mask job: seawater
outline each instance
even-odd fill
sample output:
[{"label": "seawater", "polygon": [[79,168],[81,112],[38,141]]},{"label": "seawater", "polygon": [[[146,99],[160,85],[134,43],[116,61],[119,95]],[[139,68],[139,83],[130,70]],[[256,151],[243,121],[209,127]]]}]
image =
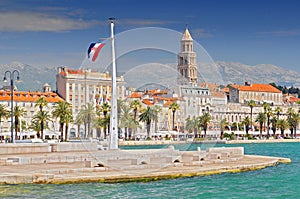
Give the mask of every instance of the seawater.
[{"label": "seawater", "polygon": [[[280,164],[276,166],[254,171],[238,173],[228,173],[224,174],[198,177],[182,178],[149,182],[123,183],[110,184],[100,183],[87,183],[75,184],[53,185],[36,184],[10,185],[0,185],[0,198],[89,198],[183,198],[300,198],[300,143],[268,143],[264,144],[214,145],[217,147],[223,146],[227,147],[234,146],[244,146],[246,154],[251,154],[272,156],[287,157],[292,159],[292,164]],[[212,145],[198,144],[191,144],[189,145],[175,145],[175,148],[181,150],[196,150],[198,146],[204,149],[208,147]],[[164,148],[169,147],[164,145],[157,145],[153,146],[122,147],[125,149],[134,149],[141,148],[145,149],[154,148]]]}]

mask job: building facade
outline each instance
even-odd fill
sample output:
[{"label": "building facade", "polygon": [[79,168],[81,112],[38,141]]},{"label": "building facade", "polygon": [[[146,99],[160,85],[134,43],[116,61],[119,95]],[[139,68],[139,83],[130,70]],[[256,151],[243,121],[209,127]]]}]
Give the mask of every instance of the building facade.
[{"label": "building facade", "polygon": [[[75,117],[78,113],[82,107],[84,107],[87,103],[100,104],[111,99],[111,93],[112,89],[111,76],[109,73],[102,73],[94,71],[88,70],[79,70],[71,69],[64,67],[59,67],[58,72],[56,76],[56,83],[57,93],[62,97],[68,102],[72,104],[72,112]],[[123,99],[125,92],[125,82],[122,76],[117,78],[117,92],[118,98]]]},{"label": "building facade", "polygon": [[193,39],[190,34],[188,28],[186,27],[185,31],[183,34],[181,41],[181,52],[179,52],[178,57],[178,63],[177,67],[178,73],[178,84],[181,85],[185,85],[189,84],[196,85],[198,82],[197,71],[197,67],[196,54],[193,50]]},{"label": "building facade", "polygon": [[[39,98],[43,97],[48,103],[47,107],[43,109],[51,113],[54,108],[55,104],[60,101],[65,101],[60,97],[59,97],[57,93],[51,91],[51,87],[46,83],[43,88],[43,92],[35,91],[37,92],[27,91],[19,91],[15,90],[13,93],[13,107],[18,106],[26,112],[22,115],[20,119],[21,123],[25,124],[25,129],[21,129],[22,132],[28,131],[33,119],[34,115],[38,112],[39,108],[36,106],[36,102]],[[7,107],[7,110],[10,110],[11,104],[11,90],[0,90],[0,104],[1,104]],[[54,132],[59,131],[59,122],[54,119],[46,123],[46,129]],[[9,132],[11,127],[10,118],[6,119],[3,119],[1,123],[1,132]]]},{"label": "building facade", "polygon": [[266,102],[272,105],[282,105],[283,103],[283,99],[282,92],[276,88],[269,84],[252,84],[248,82],[245,82],[245,85],[241,85],[231,84],[227,87],[229,87],[229,101],[235,103],[239,103],[244,104],[250,101],[250,100],[254,100],[257,104],[263,104],[261,103]]}]

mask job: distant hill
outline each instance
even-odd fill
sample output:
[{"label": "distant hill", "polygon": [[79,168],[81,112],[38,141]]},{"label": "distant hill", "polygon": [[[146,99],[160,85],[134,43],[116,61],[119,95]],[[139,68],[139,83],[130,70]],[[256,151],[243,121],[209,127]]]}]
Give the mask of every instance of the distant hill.
[{"label": "distant hill", "polygon": [[[300,87],[300,73],[269,64],[263,64],[252,66],[236,62],[227,62],[219,61],[212,64],[202,64],[199,67],[199,82],[204,80],[211,83],[221,83],[226,85],[230,83],[242,84],[246,81],[249,81],[253,83],[270,83],[274,82],[278,85]],[[177,64],[170,64],[166,65],[156,64],[145,64],[138,68],[132,69],[126,73],[123,74],[127,83],[126,86],[139,87],[145,84],[154,83],[164,86],[169,87],[176,85],[177,77],[177,69],[176,71]],[[11,71],[15,69],[19,70],[22,82],[16,84],[19,90],[29,90],[33,91],[42,90],[42,86],[47,83],[52,87],[52,91],[56,89],[56,67],[41,67],[33,66],[18,62],[14,62],[10,64],[0,65],[0,79],[3,79],[4,73],[7,69]],[[0,86],[8,85],[8,83],[1,82]]]},{"label": "distant hill", "polygon": [[277,84],[285,86],[289,86],[293,85],[295,87],[300,87],[300,73],[282,68],[271,64],[261,64],[253,66],[248,65],[236,62],[221,62],[216,62],[218,70],[223,78],[224,82],[229,83],[233,83],[242,84],[246,81],[249,81],[253,83],[271,83],[273,82]]},{"label": "distant hill", "polygon": [[[42,91],[42,86],[46,83],[48,83],[52,88],[52,90],[55,90],[56,83],[55,82],[56,69],[55,67],[51,68],[47,67],[38,67],[25,64],[18,62],[11,62],[13,63],[2,65],[0,65],[0,79],[3,79],[5,71],[10,70],[8,71],[18,70],[20,73],[20,78],[21,82],[17,83],[16,81],[15,85],[17,86],[18,90],[35,91]],[[1,87],[4,85],[9,85],[9,80],[8,83],[3,83],[5,82],[1,81]]]}]

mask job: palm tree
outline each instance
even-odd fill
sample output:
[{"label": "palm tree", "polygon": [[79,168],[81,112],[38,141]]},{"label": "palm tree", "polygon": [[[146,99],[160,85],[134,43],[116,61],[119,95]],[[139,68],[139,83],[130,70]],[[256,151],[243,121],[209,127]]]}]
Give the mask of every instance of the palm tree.
[{"label": "palm tree", "polygon": [[[61,102],[57,102],[54,108],[53,115],[53,117],[58,118],[59,118],[60,127],[61,135],[61,141],[64,141],[63,134],[63,130],[64,124],[71,121],[72,115],[71,104],[65,101],[59,101]],[[65,132],[65,136],[67,136],[67,132]]]},{"label": "palm tree", "polygon": [[211,116],[210,114],[206,112],[207,113],[205,113],[201,116],[198,117],[198,125],[202,127],[204,131],[204,137],[206,137],[207,127],[208,129],[208,124],[209,124],[211,120]]},{"label": "palm tree", "polygon": [[[137,120],[137,114],[139,110],[140,110],[142,106],[141,102],[137,100],[133,100],[130,104],[130,108],[133,109],[134,115],[133,117],[136,122]],[[136,129],[135,127],[133,130],[133,137],[135,137]]]},{"label": "palm tree", "polygon": [[[44,125],[46,122],[51,120],[51,116],[50,116],[48,111],[42,110],[43,111],[39,111],[33,116],[33,120],[40,125],[41,139],[43,139],[43,135],[44,127],[46,125]],[[38,136],[39,138],[39,133]]]},{"label": "palm tree", "polygon": [[65,115],[64,121],[65,119],[65,141],[68,141],[68,132],[69,124],[74,121],[73,116],[71,111],[69,112]]},{"label": "palm tree", "polygon": [[274,111],[275,112],[277,116],[277,120],[279,120],[280,112],[281,114],[282,110],[280,107],[276,107]]},{"label": "palm tree", "polygon": [[[107,103],[109,102],[105,102],[101,105],[100,109],[103,114],[104,118],[106,118],[108,113],[111,109],[111,106]],[[110,124],[108,123],[109,124],[104,123],[104,139],[106,139],[107,135],[107,126]]]},{"label": "palm tree", "polygon": [[139,116],[139,121],[144,122],[145,122],[147,131],[147,139],[151,139],[150,136],[150,134],[151,122],[157,120],[157,113],[155,109],[150,107],[149,105],[147,108],[142,110],[140,115]]},{"label": "palm tree", "polygon": [[296,112],[292,114],[293,125],[294,131],[294,136],[296,139],[297,135],[297,127],[300,120],[300,114],[297,112]]},{"label": "palm tree", "polygon": [[285,129],[289,128],[288,127],[288,124],[286,120],[284,119],[279,119],[277,122],[277,127],[280,129],[281,133],[281,137],[283,138],[284,137],[284,133]]},{"label": "palm tree", "polygon": [[[36,102],[35,107],[39,107],[39,112],[41,112],[40,114],[45,114],[43,113],[42,113],[44,107],[48,107],[48,103],[44,97],[45,96],[41,96]],[[41,128],[40,126],[41,132],[41,137],[43,140],[43,133],[44,125],[44,121],[42,120],[39,121],[40,123]],[[41,115],[40,115],[41,117],[43,116]]]},{"label": "palm tree", "polygon": [[221,133],[220,137],[221,141],[223,138],[224,130],[226,126],[227,124],[228,126],[228,123],[226,119],[227,118],[225,118],[221,120],[220,125]]},{"label": "palm tree", "polygon": [[252,120],[253,122],[252,118],[253,114],[253,107],[257,106],[256,102],[254,100],[250,100],[247,104],[250,108],[250,118],[251,124],[252,126]]},{"label": "palm tree", "polygon": [[15,140],[17,140],[17,134],[19,129],[20,117],[22,117],[24,115],[25,111],[24,109],[19,106],[16,106],[15,105],[13,114],[15,118]]},{"label": "palm tree", "polygon": [[248,137],[249,134],[248,134],[250,127],[252,124],[251,125],[251,120],[247,115],[243,120],[242,122],[245,126],[246,136]]},{"label": "palm tree", "polygon": [[269,107],[267,107],[266,111],[267,125],[267,138],[269,138],[270,134],[270,119],[272,115],[273,117],[273,112],[271,108]]},{"label": "palm tree", "polygon": [[44,96],[41,96],[36,102],[35,107],[39,107],[40,111],[44,110],[43,109],[43,107],[47,107],[48,106],[48,102],[45,100]]},{"label": "palm tree", "polygon": [[180,109],[179,103],[178,105],[176,102],[174,102],[170,104],[169,109],[170,110],[172,111],[172,128],[174,131],[175,125],[174,126],[175,123],[175,115],[176,111]]},{"label": "palm tree", "polygon": [[287,121],[291,134],[291,135],[293,138],[294,124],[293,114],[296,112],[292,109],[294,108],[288,108],[287,113],[288,116]]},{"label": "palm tree", "polygon": [[156,105],[155,104],[153,108],[154,110],[156,112],[154,112],[156,115],[155,119],[156,118],[154,121],[154,125],[155,123],[154,128],[155,128],[154,131],[157,132],[158,128],[158,116],[160,115],[158,115],[162,110],[161,106]]},{"label": "palm tree", "polygon": [[272,125],[273,136],[275,137],[277,126],[278,121],[277,117],[273,116],[275,117],[272,117],[270,121]]},{"label": "palm tree", "polygon": [[189,115],[188,118],[186,120],[186,127],[185,125],[186,130],[190,133],[194,132],[194,137],[196,138],[198,133],[198,129],[197,120],[194,115],[192,119],[191,120]]},{"label": "palm tree", "polygon": [[[267,117],[266,113],[267,115],[267,109],[271,108],[270,107],[270,104],[266,102],[263,102],[262,107],[263,107],[265,116]],[[264,129],[266,129],[266,121],[264,124]]]},{"label": "palm tree", "polygon": [[[93,136],[91,134],[91,125],[92,121],[96,118],[96,112],[94,107],[92,103],[88,103],[87,105],[83,107],[78,114],[79,118],[81,114],[81,118],[82,117],[85,124],[85,131],[87,130],[87,136],[89,137]],[[87,125],[87,128],[86,127]]]},{"label": "palm tree", "polygon": [[29,124],[29,129],[33,129],[32,130],[37,132],[37,136],[40,137],[40,133],[41,129],[40,130],[41,127],[39,121],[35,120],[32,120],[30,126]]},{"label": "palm tree", "polygon": [[260,140],[262,137],[262,133],[263,125],[266,121],[266,115],[264,113],[260,112],[257,116],[256,121],[257,122],[259,123],[260,131]]},{"label": "palm tree", "polygon": [[131,134],[128,135],[128,129],[137,127],[138,126],[138,122],[134,120],[134,117],[132,113],[132,109],[131,108],[127,106],[123,106],[121,109],[120,114],[120,118],[119,116],[120,122],[120,128],[124,128],[125,130],[125,139],[131,139]]},{"label": "palm tree", "polygon": [[[0,105],[0,120],[1,132],[2,134],[2,124],[1,126],[2,119],[6,119],[10,117],[10,112],[5,105],[1,104]],[[1,137],[1,141],[2,143],[2,139]]]}]

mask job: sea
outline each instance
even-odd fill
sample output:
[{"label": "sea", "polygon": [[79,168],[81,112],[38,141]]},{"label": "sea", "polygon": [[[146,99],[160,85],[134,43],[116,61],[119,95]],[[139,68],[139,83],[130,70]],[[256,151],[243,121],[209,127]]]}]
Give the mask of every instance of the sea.
[{"label": "sea", "polygon": [[[250,154],[272,156],[291,158],[292,164],[283,164],[259,170],[237,173],[227,173],[215,175],[183,178],[146,182],[116,183],[90,183],[68,184],[57,185],[47,184],[31,184],[9,185],[0,185],[0,198],[28,198],[32,199],[37,198],[73,198],[135,198],[196,198],[256,198],[300,198],[300,143],[272,143],[256,144],[236,144],[232,145],[218,144],[186,144],[174,145],[175,149],[184,150],[195,150],[199,147],[203,150],[208,147],[220,147],[243,146],[245,149],[245,154]],[[123,149],[135,149],[166,148],[166,145],[147,146],[123,147]]]}]

